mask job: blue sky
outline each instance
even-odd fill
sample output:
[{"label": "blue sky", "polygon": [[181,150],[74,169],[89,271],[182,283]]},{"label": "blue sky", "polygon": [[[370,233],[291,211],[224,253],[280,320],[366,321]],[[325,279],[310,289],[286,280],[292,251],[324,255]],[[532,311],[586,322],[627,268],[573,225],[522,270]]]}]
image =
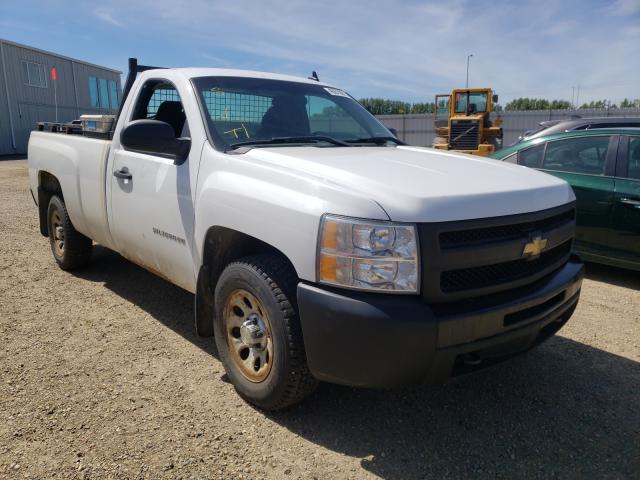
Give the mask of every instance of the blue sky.
[{"label": "blue sky", "polygon": [[137,56],[141,63],[168,66],[209,66],[243,68],[307,76],[312,70],[317,70],[321,79],[341,86],[357,97],[376,96],[413,101],[433,101],[433,95],[464,85],[467,55],[471,52],[470,86],[491,86],[500,94],[502,103],[519,96],[571,99],[573,86],[580,84],[580,102],[603,98],[618,101],[625,97],[640,98],[640,0],[582,0],[517,2],[497,0],[405,1],[350,0],[334,1],[272,0],[253,1],[235,0],[102,0],[90,1],[2,0],[0,7],[0,37],[125,71],[128,56]]}]

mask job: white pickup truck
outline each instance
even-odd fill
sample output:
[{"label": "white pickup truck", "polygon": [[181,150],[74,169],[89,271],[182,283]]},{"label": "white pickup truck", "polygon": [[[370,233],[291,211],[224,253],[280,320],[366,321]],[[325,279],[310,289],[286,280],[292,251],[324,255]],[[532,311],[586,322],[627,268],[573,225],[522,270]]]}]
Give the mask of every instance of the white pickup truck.
[{"label": "white pickup truck", "polygon": [[214,337],[221,360],[239,395],[261,408],[278,409],[302,400],[321,381],[368,387],[389,387],[410,382],[439,382],[523,352],[557,332],[571,316],[579,298],[584,265],[571,253],[575,225],[574,196],[568,184],[544,173],[493,160],[405,145],[345,92],[321,81],[257,72],[209,68],[165,69],[140,66],[132,58],[119,116],[105,138],[95,138],[90,125],[78,134],[33,131],[28,150],[30,188],[39,210],[41,234],[49,237],[54,258],[64,270],[88,264],[94,241],[195,294],[197,333]]}]

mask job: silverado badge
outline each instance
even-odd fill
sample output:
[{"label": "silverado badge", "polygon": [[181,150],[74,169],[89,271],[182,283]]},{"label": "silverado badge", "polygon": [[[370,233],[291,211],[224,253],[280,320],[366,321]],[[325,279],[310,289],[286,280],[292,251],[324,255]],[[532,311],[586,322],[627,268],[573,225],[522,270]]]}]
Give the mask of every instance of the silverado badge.
[{"label": "silverado badge", "polygon": [[548,240],[537,235],[532,237],[531,241],[525,244],[523,251],[522,256],[529,260],[534,259],[539,257],[541,253],[547,246]]}]

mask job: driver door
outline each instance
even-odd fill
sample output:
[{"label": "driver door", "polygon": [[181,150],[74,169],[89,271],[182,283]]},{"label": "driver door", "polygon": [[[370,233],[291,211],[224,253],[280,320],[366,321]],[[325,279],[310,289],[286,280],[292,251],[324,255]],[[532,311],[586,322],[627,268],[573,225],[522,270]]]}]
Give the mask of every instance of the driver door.
[{"label": "driver door", "polygon": [[[157,155],[127,150],[118,143],[114,147],[111,180],[111,197],[110,226],[116,246],[123,256],[186,289],[193,291],[195,284],[193,256],[195,251],[193,239],[195,184],[199,153],[193,145],[186,161],[177,165],[173,159]],[[185,112],[177,89],[167,80],[149,80],[141,88],[129,121],[146,118],[163,121],[173,126],[177,138],[189,135]]]}]

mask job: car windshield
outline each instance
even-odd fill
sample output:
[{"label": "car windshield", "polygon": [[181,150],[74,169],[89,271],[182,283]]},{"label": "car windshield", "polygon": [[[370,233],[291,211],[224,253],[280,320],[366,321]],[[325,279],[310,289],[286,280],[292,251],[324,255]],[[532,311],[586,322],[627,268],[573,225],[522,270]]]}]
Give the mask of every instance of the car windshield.
[{"label": "car windshield", "polygon": [[193,80],[213,142],[225,150],[240,146],[284,146],[294,144],[306,144],[318,146],[340,146],[362,144],[382,145],[395,140],[391,132],[354,99],[342,90],[317,84],[258,78],[222,77],[201,77]]},{"label": "car windshield", "polygon": [[487,92],[457,92],[455,95],[455,112],[469,114],[478,113],[487,111]]}]

